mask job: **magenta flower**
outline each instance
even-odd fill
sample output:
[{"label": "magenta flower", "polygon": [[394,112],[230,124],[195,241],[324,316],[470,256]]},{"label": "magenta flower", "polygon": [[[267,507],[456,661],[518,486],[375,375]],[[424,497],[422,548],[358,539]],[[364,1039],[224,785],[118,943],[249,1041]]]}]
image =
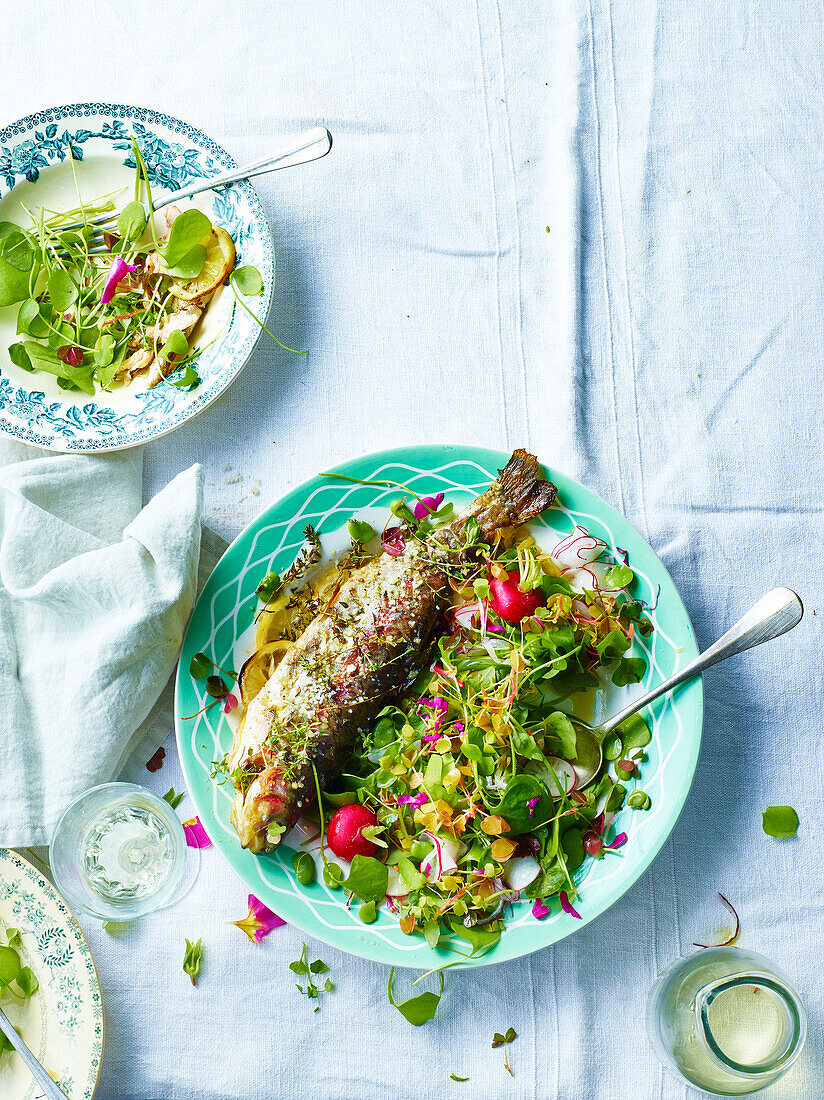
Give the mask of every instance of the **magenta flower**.
[{"label": "magenta flower", "polygon": [[613,850],[620,848],[628,841],[627,833],[621,832],[608,844],[604,846],[606,849]]},{"label": "magenta flower", "polygon": [[126,263],[121,256],[117,256],[111,262],[101,298],[101,304],[107,304],[116,295],[118,284],[126,274],[137,270],[138,265],[131,265]]},{"label": "magenta flower", "polygon": [[235,695],[230,693],[226,697],[224,705],[224,713],[229,714],[239,705],[239,701]]},{"label": "magenta flower", "polygon": [[432,496],[426,496],[417,501],[413,509],[413,513],[416,519],[422,520],[435,513],[440,507],[444,498],[444,493],[440,492]]},{"label": "magenta flower", "polygon": [[274,929],[286,925],[285,921],[266,906],[251,893],[248,897],[248,914],[243,920],[231,922],[245,933],[251,942],[258,943]]},{"label": "magenta flower", "polygon": [[400,527],[393,527],[385,529],[382,536],[381,540],[383,551],[391,556],[399,556],[404,552],[405,542],[403,533]]},{"label": "magenta flower", "polygon": [[183,827],[186,838],[187,845],[192,848],[201,849],[211,847],[212,843],[198,817],[195,817],[183,823]]},{"label": "magenta flower", "polygon": [[538,920],[542,920],[550,915],[550,909],[544,904],[543,899],[539,898],[534,901],[532,908],[532,915]]},{"label": "magenta flower", "polygon": [[428,796],[423,792],[413,796],[410,794],[396,797],[396,801],[398,804],[409,805],[414,809],[418,808],[428,801]]},{"label": "magenta flower", "polygon": [[580,914],[575,909],[570,902],[567,891],[563,890],[559,892],[559,897],[562,910],[566,913],[578,919],[582,919]]},{"label": "magenta flower", "polygon": [[529,817],[532,818],[534,810],[540,799],[540,795],[533,798],[528,800],[527,800],[526,804],[529,810]]}]

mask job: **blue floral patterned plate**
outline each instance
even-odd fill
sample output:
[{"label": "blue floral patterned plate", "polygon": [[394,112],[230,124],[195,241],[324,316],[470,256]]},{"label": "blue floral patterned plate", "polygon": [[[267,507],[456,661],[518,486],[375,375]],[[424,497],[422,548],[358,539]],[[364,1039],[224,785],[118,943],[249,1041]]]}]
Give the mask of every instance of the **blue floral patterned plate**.
[{"label": "blue floral patterned plate", "polygon": [[[30,1049],[66,1093],[68,1100],[92,1100],[97,1084],[103,1051],[104,1025],[101,994],[92,954],[76,919],[50,883],[33,866],[12,851],[0,847],[0,941],[6,943],[5,929],[16,928],[20,933],[22,963],[32,968],[39,981],[39,990],[28,1000],[16,1006],[8,996],[0,1003]],[[0,1055],[0,1096],[5,1100],[31,1100],[43,1094],[15,1052]]]},{"label": "blue floral patterned plate", "polygon": [[[178,119],[144,108],[104,103],[83,103],[43,110],[0,129],[0,219],[24,225],[31,224],[22,206],[67,209],[77,205],[72,158],[83,198],[93,199],[122,187],[133,188],[134,162],[131,151],[132,133],[140,144],[154,191],[173,191],[194,180],[236,167],[228,153],[203,133]],[[202,383],[190,393],[165,384],[150,389],[139,378],[126,388],[92,398],[59,390],[56,378],[41,372],[30,374],[11,363],[6,348],[16,340],[17,305],[0,309],[0,429],[26,442],[60,451],[111,451],[146,442],[174,429],[211,404],[229,385],[247,361],[261,332],[254,320],[236,304],[230,288],[223,288],[214,298],[200,327],[198,343],[202,347],[214,340],[197,361]],[[264,293],[253,301],[256,314],[265,320],[273,289],[275,264],[271,235],[261,204],[248,180],[216,192],[208,191],[193,200],[216,224],[224,226],[236,242],[237,264],[252,264],[261,271]]]}]

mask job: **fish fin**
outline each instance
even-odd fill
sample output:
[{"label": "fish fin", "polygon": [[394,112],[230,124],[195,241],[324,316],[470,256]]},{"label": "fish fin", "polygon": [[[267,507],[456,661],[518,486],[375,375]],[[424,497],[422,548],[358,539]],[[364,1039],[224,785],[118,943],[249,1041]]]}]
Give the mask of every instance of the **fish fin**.
[{"label": "fish fin", "polygon": [[543,469],[535,456],[523,449],[517,449],[490,488],[473,503],[464,519],[474,516],[485,538],[504,527],[517,527],[529,521],[553,504],[557,491],[555,486],[545,479]]}]

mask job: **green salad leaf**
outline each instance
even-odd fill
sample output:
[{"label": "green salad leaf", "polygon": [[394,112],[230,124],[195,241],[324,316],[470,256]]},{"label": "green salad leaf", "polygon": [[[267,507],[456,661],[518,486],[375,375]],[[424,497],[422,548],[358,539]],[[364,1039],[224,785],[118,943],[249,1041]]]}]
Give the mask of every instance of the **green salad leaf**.
[{"label": "green salad leaf", "polygon": [[421,1026],[433,1018],[439,1005],[443,992],[445,983],[442,971],[438,971],[439,989],[438,994],[428,991],[399,1002],[394,999],[393,990],[393,983],[395,968],[391,967],[388,983],[388,998],[391,1005],[396,1008],[414,1026]]},{"label": "green salad leaf", "polygon": [[799,817],[794,807],[783,805],[781,806],[770,806],[762,814],[762,824],[763,830],[767,835],[777,838],[786,838],[795,836],[799,826]]}]

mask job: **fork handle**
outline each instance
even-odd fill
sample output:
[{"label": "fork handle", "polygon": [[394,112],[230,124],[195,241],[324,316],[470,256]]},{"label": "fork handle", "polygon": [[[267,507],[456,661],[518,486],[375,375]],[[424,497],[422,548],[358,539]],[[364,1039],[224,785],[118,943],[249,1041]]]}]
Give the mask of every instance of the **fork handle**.
[{"label": "fork handle", "polygon": [[332,146],[332,135],[325,127],[315,127],[292,139],[274,152],[258,160],[239,168],[229,170],[219,175],[197,181],[190,185],[157,199],[153,203],[153,210],[156,211],[173,202],[190,197],[198,193],[272,171],[307,163],[321,158],[329,152]]},{"label": "fork handle", "polygon": [[0,1029],[11,1043],[34,1078],[48,1100],[67,1100],[65,1093],[54,1081],[17,1033],[6,1015],[0,1009]]},{"label": "fork handle", "polygon": [[625,708],[601,726],[604,735],[663,694],[713,665],[748,649],[780,636],[796,626],[803,616],[803,606],[797,594],[788,588],[776,588],[764,596],[727,632],[682,669]]}]

